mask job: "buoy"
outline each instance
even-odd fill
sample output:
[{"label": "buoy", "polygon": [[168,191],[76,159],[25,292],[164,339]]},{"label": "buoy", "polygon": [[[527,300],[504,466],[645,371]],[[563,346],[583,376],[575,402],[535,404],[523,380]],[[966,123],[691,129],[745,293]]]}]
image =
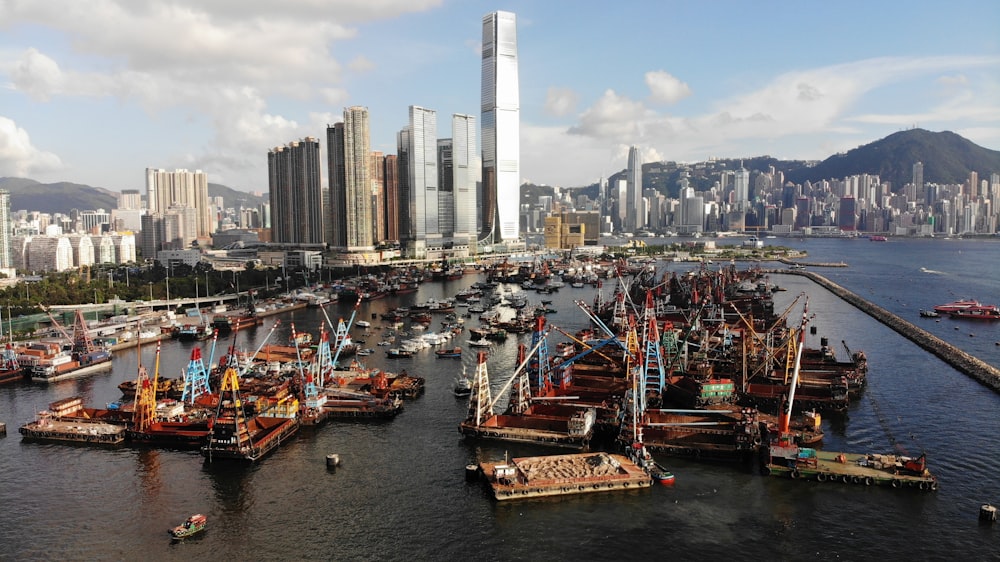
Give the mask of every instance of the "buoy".
[{"label": "buoy", "polygon": [[997,508],[988,503],[981,506],[979,514],[979,520],[986,522],[993,522],[997,520]]},{"label": "buoy", "polygon": [[473,481],[478,479],[479,473],[479,467],[475,464],[468,464],[465,468],[465,473],[467,481]]},{"label": "buoy", "polygon": [[327,467],[332,468],[338,467],[340,463],[340,459],[338,454],[330,454],[326,456],[326,461]]}]

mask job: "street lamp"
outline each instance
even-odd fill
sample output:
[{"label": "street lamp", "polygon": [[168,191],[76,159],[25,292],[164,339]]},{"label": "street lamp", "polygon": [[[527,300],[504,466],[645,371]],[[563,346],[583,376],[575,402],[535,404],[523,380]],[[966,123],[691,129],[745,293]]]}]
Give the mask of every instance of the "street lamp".
[{"label": "street lamp", "polygon": [[152,286],[152,281],[148,282],[149,290],[149,299],[151,303],[153,299]]}]

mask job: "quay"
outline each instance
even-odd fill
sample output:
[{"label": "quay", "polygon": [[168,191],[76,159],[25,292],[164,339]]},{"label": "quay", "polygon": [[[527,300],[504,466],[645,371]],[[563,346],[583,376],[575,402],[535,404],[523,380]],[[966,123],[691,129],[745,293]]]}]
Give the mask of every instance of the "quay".
[{"label": "quay", "polygon": [[652,483],[649,474],[625,456],[600,452],[536,457],[515,458],[510,462],[484,462],[479,465],[481,473],[488,483],[497,501],[625,490],[651,487]]},{"label": "quay", "polygon": [[779,274],[800,275],[808,278],[875,319],[939,358],[953,367],[995,391],[1000,393],[1000,370],[974,356],[965,352],[909,322],[870,302],[824,277],[813,272],[800,270],[771,270],[770,274]]}]

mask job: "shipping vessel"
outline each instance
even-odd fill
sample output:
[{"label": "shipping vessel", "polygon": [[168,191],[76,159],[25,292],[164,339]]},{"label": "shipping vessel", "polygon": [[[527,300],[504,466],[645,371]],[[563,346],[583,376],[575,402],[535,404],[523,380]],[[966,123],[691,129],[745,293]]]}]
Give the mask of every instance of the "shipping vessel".
[{"label": "shipping vessel", "polygon": [[[57,345],[49,345],[47,351],[36,358],[30,372],[31,380],[38,382],[53,382],[111,369],[111,352],[96,345],[90,335],[88,326],[81,310],[77,310],[72,337],[68,334],[49,313],[54,325],[72,345],[67,350]],[[39,344],[28,349],[37,348]]]}]

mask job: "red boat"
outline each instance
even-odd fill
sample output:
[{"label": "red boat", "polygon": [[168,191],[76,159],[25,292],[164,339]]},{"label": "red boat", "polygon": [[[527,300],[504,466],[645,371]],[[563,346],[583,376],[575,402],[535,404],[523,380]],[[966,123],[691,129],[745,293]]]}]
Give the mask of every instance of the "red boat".
[{"label": "red boat", "polygon": [[964,299],[941,305],[934,306],[934,310],[938,312],[950,313],[971,308],[984,306],[979,301],[968,299]]},{"label": "red boat", "polygon": [[968,299],[951,302],[947,304],[935,306],[934,310],[941,313],[945,313],[954,318],[963,318],[987,320],[1000,320],[1000,308],[996,305],[983,305],[979,301]]}]

